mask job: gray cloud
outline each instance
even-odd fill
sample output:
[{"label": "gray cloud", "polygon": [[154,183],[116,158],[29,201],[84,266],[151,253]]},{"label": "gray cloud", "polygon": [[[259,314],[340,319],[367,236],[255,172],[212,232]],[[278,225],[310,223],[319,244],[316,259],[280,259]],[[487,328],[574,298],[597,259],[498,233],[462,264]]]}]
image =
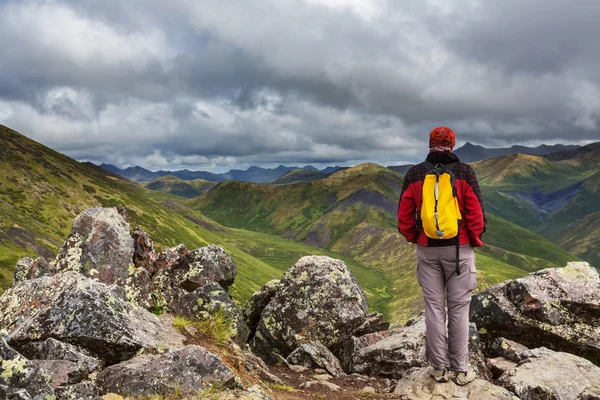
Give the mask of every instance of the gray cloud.
[{"label": "gray cloud", "polygon": [[594,19],[600,9],[596,1],[564,1],[500,2],[457,0],[452,2],[371,0],[266,0],[258,3],[235,0],[121,2],[117,1],[0,1],[0,41],[4,44],[0,61],[0,122],[76,158],[125,165],[138,164],[148,168],[225,168],[253,164],[351,163],[369,160],[386,164],[420,159],[426,149],[427,131],[442,124],[455,128],[460,143],[468,141],[495,146],[600,140],[600,52],[594,42],[599,29]]}]

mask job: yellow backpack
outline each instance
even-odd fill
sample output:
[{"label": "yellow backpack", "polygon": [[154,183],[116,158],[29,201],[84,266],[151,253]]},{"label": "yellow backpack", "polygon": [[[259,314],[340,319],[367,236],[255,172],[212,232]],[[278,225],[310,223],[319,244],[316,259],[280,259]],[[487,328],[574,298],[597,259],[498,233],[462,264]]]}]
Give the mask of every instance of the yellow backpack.
[{"label": "yellow backpack", "polygon": [[452,169],[456,163],[434,165],[427,161],[424,164],[428,170],[423,184],[422,195],[421,221],[423,230],[428,237],[434,239],[449,239],[459,236],[461,215],[456,192],[455,178]]}]

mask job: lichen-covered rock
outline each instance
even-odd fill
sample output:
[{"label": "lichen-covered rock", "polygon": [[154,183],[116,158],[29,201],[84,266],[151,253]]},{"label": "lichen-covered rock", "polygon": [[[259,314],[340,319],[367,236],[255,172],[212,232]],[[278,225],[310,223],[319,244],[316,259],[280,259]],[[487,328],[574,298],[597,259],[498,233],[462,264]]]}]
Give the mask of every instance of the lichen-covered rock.
[{"label": "lichen-covered rock", "polygon": [[[54,361],[56,360],[68,362],[72,364],[56,364],[68,369],[68,383],[77,383],[84,379],[90,374],[98,370],[102,367],[102,363],[99,359],[92,356],[86,351],[68,343],[65,343],[52,338],[43,341],[27,342],[21,345],[17,344],[17,348],[22,355],[31,360],[37,360]],[[52,369],[50,363],[38,363],[38,366],[47,370]]]},{"label": "lichen-covered rock", "polygon": [[97,385],[92,381],[86,381],[75,384],[56,388],[55,391],[57,398],[56,400],[83,400],[94,399],[100,394]]},{"label": "lichen-covered rock", "polygon": [[359,337],[355,337],[353,336],[336,347],[334,353],[340,361],[341,365],[345,372],[349,373],[353,372],[354,356],[359,351],[367,346],[372,345],[390,336],[403,332],[404,328],[394,328],[394,329],[365,334]]},{"label": "lichen-covered rock", "polygon": [[373,344],[358,350],[353,356],[354,364],[352,370],[357,373],[368,375],[379,375],[388,377],[399,378],[403,376],[407,370],[416,367],[422,367],[426,365],[425,356],[425,323],[423,319],[415,324],[405,328],[401,332],[380,340]]},{"label": "lichen-covered rock", "polygon": [[460,399],[495,400],[519,400],[510,392],[502,387],[496,386],[485,380],[481,379],[477,379],[465,386],[459,386],[451,382],[441,384],[434,381],[425,368],[413,368],[407,372],[405,377],[399,380],[393,393],[405,400]]},{"label": "lichen-covered rock", "polygon": [[3,312],[0,316],[0,334],[6,336],[8,342],[21,345],[27,342],[42,341],[51,338],[77,345],[109,363],[119,362],[132,356],[142,348],[165,346],[181,346],[184,338],[174,328],[151,313],[126,301],[123,288],[113,285],[109,286],[85,277],[77,272],[65,272],[21,282],[6,291],[0,298],[0,308]]},{"label": "lichen-covered rock", "polygon": [[136,268],[144,268],[152,276],[155,272],[155,263],[157,259],[156,252],[155,252],[152,239],[148,233],[138,226],[130,233],[134,241],[134,246],[133,263]]},{"label": "lichen-covered rock", "polygon": [[201,287],[172,301],[169,308],[173,314],[183,316],[189,319],[196,320],[206,319],[218,313],[222,313],[229,321],[231,325],[231,336],[237,344],[243,347],[247,340],[249,334],[249,330],[244,322],[241,312],[233,301],[228,293],[216,282],[209,282]]},{"label": "lichen-covered rock", "polygon": [[322,368],[328,372],[331,375],[336,377],[345,374],[338,359],[327,347],[318,342],[311,342],[309,343],[304,343],[294,350],[286,359],[289,364],[296,365],[300,365],[309,368]]},{"label": "lichen-covered rock", "polygon": [[548,269],[533,273],[526,277],[496,285],[474,296],[470,308],[470,319],[480,328],[484,328],[489,334],[515,340],[529,347],[545,346],[556,350],[567,351],[581,356],[600,364],[600,331],[597,326],[600,315],[600,278],[597,270],[582,262],[574,262],[564,268]]},{"label": "lichen-covered rock", "polygon": [[304,342],[317,341],[331,349],[348,339],[365,320],[367,313],[367,304],[365,295],[355,278],[343,261],[323,256],[307,256],[301,258],[281,279],[280,288],[263,311],[254,337],[251,343],[254,352],[266,360],[273,361],[273,352],[277,350],[284,358]]},{"label": "lichen-covered rock", "polygon": [[505,372],[496,382],[498,384],[513,392],[520,398],[524,400],[551,399],[561,400],[576,399],[587,389],[591,389],[600,382],[600,369],[589,361],[569,353],[557,352],[541,347],[522,353],[523,359],[516,368]]},{"label": "lichen-covered rock", "polygon": [[249,340],[253,337],[260,319],[262,312],[274,296],[279,288],[280,280],[271,280],[264,285],[260,290],[254,293],[243,308],[242,312],[244,320],[250,331]]},{"label": "lichen-covered rock", "polygon": [[38,400],[45,400],[47,396],[54,396],[54,391],[51,385],[51,381],[50,377],[34,364],[29,361],[15,350],[2,338],[0,338],[0,394],[4,396],[8,399],[13,398],[17,399],[22,398]]},{"label": "lichen-covered rock", "polygon": [[109,284],[124,282],[130,276],[130,266],[133,267],[134,240],[131,236],[129,226],[124,217],[114,208],[107,208],[95,207],[86,210],[75,218],[71,231],[64,244],[57,255],[56,262],[57,269],[61,271],[75,271],[104,283]]},{"label": "lichen-covered rock", "polygon": [[234,262],[220,246],[211,245],[181,255],[169,268],[163,269],[156,273],[152,279],[151,294],[151,300],[154,306],[158,305],[168,308],[170,304],[191,292],[210,282],[217,282],[226,290],[233,283],[236,273],[236,267]]},{"label": "lichen-covered rock", "polygon": [[388,330],[390,323],[385,320],[383,314],[376,312],[368,314],[366,319],[360,327],[354,332],[353,336],[359,337],[368,334]]},{"label": "lichen-covered rock", "polygon": [[188,291],[192,291],[210,282],[217,282],[226,290],[233,284],[236,274],[236,265],[232,258],[227,254],[223,248],[217,245],[210,245],[192,251],[178,258],[176,262],[171,266],[170,270],[176,272],[183,271],[183,276],[176,275],[178,286]]},{"label": "lichen-covered rock", "polygon": [[190,252],[184,244],[179,244],[178,246],[164,250],[158,254],[154,267],[150,270],[153,275],[162,270],[168,269],[182,256]]},{"label": "lichen-covered rock", "polygon": [[28,257],[25,257],[18,261],[15,267],[13,278],[13,285],[21,281],[29,279],[33,279],[44,275],[48,275],[56,273],[56,268],[44,258],[40,257],[35,260]]},{"label": "lichen-covered rock", "polygon": [[195,395],[200,392],[208,385],[215,385],[225,388],[241,388],[241,383],[232,370],[224,364],[220,357],[209,352],[201,346],[189,345],[177,350],[157,355],[142,355],[105,369],[98,375],[97,384],[103,391],[126,395],[135,393],[137,395],[173,395],[176,390],[183,396]]}]

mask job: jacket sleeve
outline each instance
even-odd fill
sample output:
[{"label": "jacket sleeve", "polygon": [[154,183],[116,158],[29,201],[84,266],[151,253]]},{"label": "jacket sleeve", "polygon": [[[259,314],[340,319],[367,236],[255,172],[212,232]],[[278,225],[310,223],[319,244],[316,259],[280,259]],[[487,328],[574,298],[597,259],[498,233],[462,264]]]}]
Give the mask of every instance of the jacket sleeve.
[{"label": "jacket sleeve", "polygon": [[469,168],[465,197],[465,213],[464,217],[468,226],[471,243],[474,247],[480,247],[484,244],[481,238],[486,229],[487,221],[484,206],[483,198],[476,175],[472,168]]},{"label": "jacket sleeve", "polygon": [[416,206],[409,178],[410,174],[406,173],[404,182],[399,201],[398,210],[398,228],[400,233],[405,237],[408,242],[417,243],[418,232],[415,219]]}]

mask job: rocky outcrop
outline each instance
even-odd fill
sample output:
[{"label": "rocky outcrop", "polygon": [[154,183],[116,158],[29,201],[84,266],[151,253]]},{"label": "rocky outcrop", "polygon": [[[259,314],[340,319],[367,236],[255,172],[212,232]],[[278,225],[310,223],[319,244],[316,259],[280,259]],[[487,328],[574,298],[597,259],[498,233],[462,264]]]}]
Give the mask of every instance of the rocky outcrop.
[{"label": "rocky outcrop", "polygon": [[98,376],[97,383],[103,392],[110,392],[143,395],[173,395],[177,390],[180,395],[187,396],[195,395],[209,385],[213,385],[223,388],[237,388],[242,387],[240,381],[231,369],[224,364],[220,357],[209,352],[201,346],[189,345],[176,350],[157,355],[142,355],[104,369]]},{"label": "rocky outcrop", "polygon": [[179,297],[170,303],[170,310],[176,314],[192,320],[200,320],[207,319],[220,313],[229,321],[232,336],[238,345],[244,346],[249,336],[249,330],[244,321],[242,314],[229,295],[217,282],[210,282],[195,290]]},{"label": "rocky outcrop", "polygon": [[521,355],[523,359],[515,368],[506,371],[495,383],[506,388],[523,400],[550,399],[565,400],[582,398],[583,393],[593,393],[600,380],[600,369],[589,361],[571,354],[552,351],[543,347],[525,351]]},{"label": "rocky outcrop", "polygon": [[134,241],[130,234],[129,225],[121,214],[114,208],[108,208],[95,207],[86,210],[75,218],[70,233],[56,258],[56,267],[62,271],[74,271],[107,284],[122,283],[129,277],[130,266],[133,266]]},{"label": "rocky outcrop", "polygon": [[300,365],[309,368],[321,368],[325,370],[332,376],[338,376],[344,374],[344,372],[338,359],[330,352],[328,348],[318,342],[312,342],[308,343],[304,343],[294,350],[286,359],[289,364],[296,365]]},{"label": "rocky outcrop", "polygon": [[434,381],[428,373],[426,368],[414,368],[407,371],[405,377],[399,380],[393,393],[405,400],[455,399],[499,400],[516,400],[514,394],[502,387],[497,386],[483,379],[477,379],[465,386],[459,386],[451,382],[440,384]]},{"label": "rocky outcrop", "polygon": [[570,263],[564,268],[542,270],[520,279],[505,282],[487,289],[472,298],[470,318],[480,329],[484,328],[491,336],[500,336],[511,339],[530,347],[536,347],[543,345],[552,349],[570,352],[600,364],[600,332],[597,327],[600,316],[600,278],[597,270],[582,262]]},{"label": "rocky outcrop", "polygon": [[285,273],[280,282],[279,288],[262,312],[251,346],[255,352],[266,360],[273,361],[273,350],[285,357],[302,344],[311,341],[319,342],[331,349],[348,339],[365,320],[367,313],[367,304],[365,295],[352,273],[342,261],[323,256],[307,256],[302,258],[289,270]]},{"label": "rocky outcrop", "polygon": [[0,299],[0,308],[4,311],[0,317],[0,330],[6,337],[8,342],[19,346],[29,342],[43,341],[51,338],[77,345],[111,364],[129,358],[142,348],[162,346],[181,346],[184,338],[170,326],[151,313],[128,302],[123,289],[114,285],[108,286],[102,283],[89,279],[78,273],[70,271],[21,282],[6,291]]}]

